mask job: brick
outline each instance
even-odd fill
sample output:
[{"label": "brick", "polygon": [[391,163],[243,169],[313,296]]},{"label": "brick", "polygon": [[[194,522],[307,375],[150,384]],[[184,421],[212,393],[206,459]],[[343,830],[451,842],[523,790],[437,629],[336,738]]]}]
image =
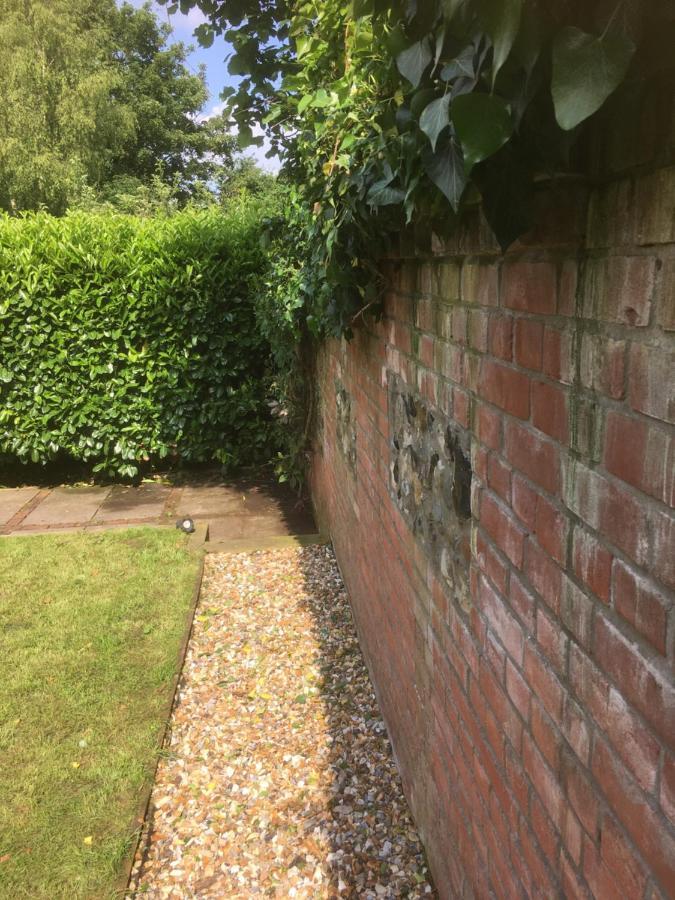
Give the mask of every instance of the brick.
[{"label": "brick", "polygon": [[567,506],[588,525],[621,549],[637,563],[643,566],[649,560],[650,552],[648,537],[648,515],[646,505],[616,482],[611,481],[580,463],[574,462],[569,466],[565,492]]},{"label": "brick", "polygon": [[536,542],[528,538],[525,547],[525,573],[534,588],[546,604],[554,613],[558,614],[560,610],[563,584],[561,570],[550,557],[541,548]]},{"label": "brick", "polygon": [[592,771],[613,811],[666,891],[675,883],[675,841],[663,824],[661,819],[645,800],[644,796],[608,746],[602,739],[598,737],[594,745],[592,764]]},{"label": "brick", "polygon": [[494,362],[488,359],[483,359],[480,370],[479,383],[479,393],[484,399],[518,418],[525,419],[529,417],[530,404],[529,389],[529,380],[527,376],[515,370]]},{"label": "brick", "polygon": [[541,802],[555,825],[559,827],[564,806],[564,797],[559,783],[555,775],[551,770],[527,733],[525,732],[523,742],[523,765]]},{"label": "brick", "polygon": [[561,738],[560,733],[539,702],[534,700],[532,704],[531,721],[531,731],[538,748],[553,771],[559,771],[560,757]]},{"label": "brick", "polygon": [[594,390],[614,399],[623,399],[625,392],[626,355],[626,342],[612,339],[603,335],[584,333],[581,340],[580,375],[582,385],[590,390]]},{"label": "brick", "polygon": [[560,271],[558,289],[558,314],[562,316],[574,316],[576,311],[576,298],[578,279],[578,264],[576,260],[566,260],[563,264]]},{"label": "brick", "polygon": [[501,416],[489,407],[481,403],[477,405],[476,424],[476,435],[481,442],[493,450],[498,450],[501,445]]},{"label": "brick", "polygon": [[529,716],[531,696],[531,691],[527,684],[511,661],[507,659],[506,664],[506,686],[507,692],[512,702],[526,723],[529,721]]},{"label": "brick", "polygon": [[592,192],[588,213],[588,246],[594,248],[604,248],[625,246],[633,243],[633,214],[634,204],[632,179],[625,178],[599,186]]},{"label": "brick", "polygon": [[582,652],[574,650],[570,658],[570,681],[579,699],[596,724],[606,735],[618,755],[645,791],[651,791],[655,785],[660,751],[659,743],[634,713],[621,695]]},{"label": "brick", "polygon": [[615,256],[602,259],[591,259],[587,261],[583,287],[583,312],[585,318],[629,325],[633,327],[644,327],[648,325],[655,282],[656,261],[653,257],[637,256]]},{"label": "brick", "polygon": [[460,279],[460,267],[455,263],[449,262],[445,262],[436,267],[437,281],[435,289],[439,297],[445,301],[450,302],[458,300],[460,295],[459,287]]},{"label": "brick", "polygon": [[533,692],[537,696],[552,719],[557,723],[561,723],[564,692],[562,686],[556,676],[547,666],[538,652],[529,643],[525,645],[524,664],[524,673],[527,681]]},{"label": "brick", "polygon": [[495,454],[489,454],[488,459],[488,476],[487,480],[488,486],[504,500],[508,503],[511,495],[511,469]]},{"label": "brick", "polygon": [[490,354],[494,356],[508,361],[512,361],[513,355],[512,347],[513,341],[513,317],[495,314],[490,317],[488,327],[488,344]]},{"label": "brick", "polygon": [[661,777],[660,796],[660,804],[664,813],[671,823],[675,826],[675,755],[669,753],[665,753]]},{"label": "brick", "polygon": [[493,264],[482,264],[466,263],[462,266],[461,277],[461,295],[463,302],[488,307],[493,307],[498,305],[499,300],[497,267]]},{"label": "brick", "polygon": [[541,495],[537,499],[535,519],[535,534],[542,548],[554,559],[561,564],[565,563],[568,531],[568,521],[565,515]]},{"label": "brick", "polygon": [[505,430],[505,456],[511,464],[550,493],[556,494],[560,487],[560,456],[559,449],[552,443],[520,425],[514,422],[507,422]]},{"label": "brick", "polygon": [[521,626],[509,611],[505,603],[483,578],[480,582],[480,606],[489,626],[499,639],[506,650],[518,665],[522,665],[524,640]]},{"label": "brick", "polygon": [[675,352],[664,350],[641,343],[633,343],[630,350],[629,359],[628,399],[632,408],[647,415],[675,425],[675,390],[673,386],[672,374],[675,367]]},{"label": "brick", "polygon": [[662,260],[663,263],[657,288],[657,323],[666,331],[675,331],[675,304],[672,299],[675,295],[675,256]]},{"label": "brick", "polygon": [[611,411],[607,414],[603,460],[607,470],[626,482],[671,506],[675,506],[675,442],[670,435],[645,420],[629,417]]},{"label": "brick", "polygon": [[561,730],[566,740],[580,761],[587,766],[590,758],[590,731],[581,708],[569,695],[566,699]]},{"label": "brick", "polygon": [[512,494],[511,501],[513,509],[521,520],[529,530],[534,531],[536,524],[536,511],[538,494],[518,473],[514,473],[512,479]]},{"label": "brick", "polygon": [[543,340],[544,336],[544,327],[541,322],[525,318],[518,318],[515,323],[514,356],[516,363],[524,368],[541,371],[543,362],[544,354]]},{"label": "brick", "polygon": [[643,715],[657,734],[667,742],[672,741],[675,731],[675,685],[672,680],[645,657],[637,644],[628,640],[617,628],[602,615],[597,615],[595,623],[593,646],[593,655],[599,667],[614,681],[625,698]]},{"label": "brick", "polygon": [[597,840],[599,824],[599,803],[596,790],[582,767],[569,755],[563,760],[561,781],[569,801],[585,831],[593,841]]},{"label": "brick", "polygon": [[569,806],[565,810],[561,832],[563,844],[577,867],[580,861],[583,833],[579,822],[575,815]]},{"label": "brick", "polygon": [[555,314],[557,303],[557,275],[555,266],[551,263],[519,261],[505,264],[502,269],[502,300],[505,307],[532,313],[545,314]]},{"label": "brick", "polygon": [[647,878],[644,868],[637,858],[634,848],[628,841],[614,819],[610,816],[605,816],[601,825],[600,844],[600,853],[604,863],[620,886],[622,895],[628,898],[642,898],[646,886]]},{"label": "brick", "polygon": [[567,628],[581,647],[590,650],[592,621],[593,617],[593,605],[589,598],[567,577],[564,582],[561,601],[560,614],[561,621]]},{"label": "brick", "polygon": [[652,583],[619,560],[615,560],[613,567],[613,605],[617,612],[625,619],[662,654],[666,654],[666,636],[668,611],[671,605],[662,592]]},{"label": "brick", "polygon": [[564,676],[565,672],[568,638],[560,628],[558,621],[550,618],[541,607],[537,610],[536,623],[536,632],[537,642],[544,655],[553,666],[556,671]]},{"label": "brick", "polygon": [[565,391],[554,385],[544,382],[532,382],[531,406],[532,410],[532,422],[536,428],[563,444],[567,442],[569,433],[567,397]]},{"label": "brick", "polygon": [[511,573],[509,584],[509,597],[512,608],[523,624],[525,629],[529,634],[533,634],[535,629],[535,600],[534,596],[522,583],[517,577],[515,573]]},{"label": "brick", "polygon": [[645,245],[675,242],[675,165],[669,168],[663,168],[642,176],[637,180],[635,194],[637,210],[637,243]]},{"label": "brick", "polygon": [[468,337],[469,345],[474,349],[480,352],[486,352],[488,347],[488,318],[486,313],[482,310],[473,310],[469,313],[468,330]]},{"label": "brick", "polygon": [[506,593],[508,588],[509,576],[509,570],[498,554],[486,540],[482,532],[478,531],[476,537],[476,560],[480,569],[490,580],[501,593]]},{"label": "brick", "polygon": [[675,545],[675,516],[667,511],[655,511],[652,518],[653,536],[653,554],[651,566],[651,571],[654,577],[668,587],[675,588],[675,554],[672,549]]},{"label": "brick", "polygon": [[572,342],[570,334],[547,327],[544,332],[543,351],[543,372],[547,377],[565,384],[571,384],[573,375],[572,370]]},{"label": "brick", "polygon": [[512,516],[508,509],[499,505],[488,494],[484,494],[480,505],[480,521],[482,526],[492,538],[496,545],[511,561],[517,568],[522,566],[525,533]]},{"label": "brick", "polygon": [[612,555],[593,535],[578,526],[574,531],[573,542],[573,566],[576,576],[601,600],[606,604],[609,600],[610,594]]}]

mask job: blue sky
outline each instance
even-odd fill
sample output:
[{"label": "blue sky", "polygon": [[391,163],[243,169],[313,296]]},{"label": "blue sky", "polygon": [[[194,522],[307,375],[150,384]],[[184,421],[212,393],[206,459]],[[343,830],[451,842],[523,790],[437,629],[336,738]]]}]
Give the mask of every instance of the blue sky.
[{"label": "blue sky", "polygon": [[[192,32],[196,26],[207,20],[197,8],[186,15],[178,12],[168,17],[166,6],[162,6],[153,0],[150,5],[160,21],[169,23],[172,28],[172,41],[195,45],[188,59],[188,65],[196,72],[200,64],[206,65],[206,79],[210,97],[204,111],[206,115],[221,110],[220,93],[225,86],[235,85],[240,80],[227,72],[227,58],[233,49],[222,37],[216,36],[213,45],[209,48],[200,47]],[[277,158],[269,160],[265,158],[265,147],[261,148],[249,148],[245,154],[253,156],[262,167],[269,171],[278,171],[279,165]],[[139,9],[145,5],[146,0],[126,0]]]}]

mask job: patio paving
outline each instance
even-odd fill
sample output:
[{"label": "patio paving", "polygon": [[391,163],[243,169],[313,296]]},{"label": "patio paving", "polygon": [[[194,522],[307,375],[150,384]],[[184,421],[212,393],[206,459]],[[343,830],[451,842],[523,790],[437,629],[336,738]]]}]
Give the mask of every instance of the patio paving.
[{"label": "patio paving", "polygon": [[316,531],[309,503],[299,500],[288,488],[268,479],[223,481],[214,476],[180,484],[149,482],[136,486],[101,486],[81,485],[46,488],[30,487],[0,489],[0,536],[10,536],[73,531],[99,531],[104,529],[140,525],[173,527],[179,517],[191,517],[197,525],[208,525],[209,542],[225,543],[245,539],[262,539],[311,534]]}]

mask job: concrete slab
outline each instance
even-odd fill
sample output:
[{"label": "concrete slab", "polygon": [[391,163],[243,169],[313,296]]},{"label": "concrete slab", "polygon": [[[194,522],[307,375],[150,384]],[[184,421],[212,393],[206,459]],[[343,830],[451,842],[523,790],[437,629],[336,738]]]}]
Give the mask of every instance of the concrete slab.
[{"label": "concrete slab", "polygon": [[22,526],[43,526],[84,525],[91,521],[111,491],[111,487],[71,486],[62,486],[54,489],[22,522]]},{"label": "concrete slab", "polygon": [[163,484],[142,484],[137,487],[114,486],[93,518],[93,524],[109,522],[124,519],[158,519],[163,515],[166,503],[171,492],[171,487]]},{"label": "concrete slab", "polygon": [[0,527],[5,525],[29,502],[38,494],[40,488],[34,487],[26,487],[24,488],[10,488],[0,489]]},{"label": "concrete slab", "polygon": [[239,513],[243,504],[242,497],[242,492],[228,486],[221,485],[197,486],[186,486],[182,491],[176,510],[177,516],[190,516],[195,519],[216,516],[221,516]]}]

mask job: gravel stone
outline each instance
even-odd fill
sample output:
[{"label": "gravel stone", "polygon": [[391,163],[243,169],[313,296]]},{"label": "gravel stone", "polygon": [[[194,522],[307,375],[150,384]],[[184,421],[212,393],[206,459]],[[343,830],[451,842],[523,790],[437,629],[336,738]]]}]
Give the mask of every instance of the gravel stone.
[{"label": "gravel stone", "polygon": [[421,843],[411,817],[354,628],[348,599],[331,549],[322,545],[229,555],[207,554],[202,590],[167,742],[158,770],[148,817],[130,881],[137,897],[166,898],[366,898],[435,897]]}]

